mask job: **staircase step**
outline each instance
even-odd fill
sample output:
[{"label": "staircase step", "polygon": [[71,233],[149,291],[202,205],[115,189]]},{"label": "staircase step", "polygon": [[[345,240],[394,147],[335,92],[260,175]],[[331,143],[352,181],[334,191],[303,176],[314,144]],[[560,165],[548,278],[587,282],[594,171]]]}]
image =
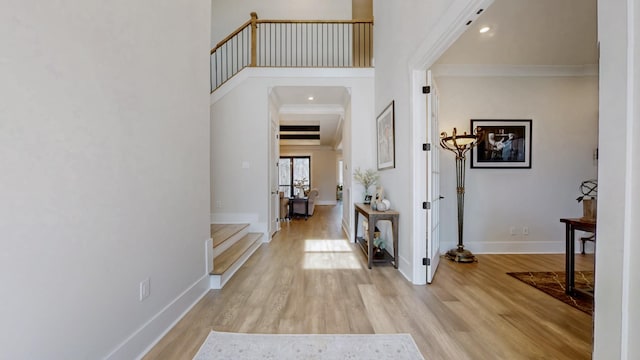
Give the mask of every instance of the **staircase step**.
[{"label": "staircase step", "polygon": [[[214,268],[210,275],[222,275],[230,269],[240,260],[243,262],[250,256],[250,254],[243,260],[243,256],[249,249],[255,250],[259,246],[259,241],[263,234],[261,233],[249,233],[215,258],[214,264]],[[254,246],[257,242],[258,245]]]},{"label": "staircase step", "polygon": [[[244,230],[246,235],[246,231],[248,230],[249,224],[211,224],[211,235],[213,242],[213,246],[214,248],[218,247],[227,240],[232,239],[235,235],[239,234]],[[241,236],[240,237],[244,236],[244,234]]]}]

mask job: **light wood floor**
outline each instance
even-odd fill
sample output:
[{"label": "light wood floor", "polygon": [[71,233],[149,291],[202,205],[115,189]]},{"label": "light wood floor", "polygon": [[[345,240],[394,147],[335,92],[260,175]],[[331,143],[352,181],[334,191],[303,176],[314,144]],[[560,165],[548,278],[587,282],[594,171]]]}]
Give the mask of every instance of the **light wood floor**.
[{"label": "light wood floor", "polygon": [[[270,244],[263,244],[252,257],[221,290],[210,291],[150,352],[144,359],[192,359],[210,330],[252,333],[411,333],[425,359],[590,359],[592,344],[592,317],[561,302],[505,274],[510,271],[564,271],[564,255],[480,255],[478,264],[459,264],[442,260],[433,285],[414,286],[391,266],[376,266],[369,271],[361,251],[346,240],[340,228],[340,207],[317,206],[314,215],[307,221],[300,219],[285,223],[283,229],[275,235]],[[576,271],[593,269],[593,255],[576,255]]]}]

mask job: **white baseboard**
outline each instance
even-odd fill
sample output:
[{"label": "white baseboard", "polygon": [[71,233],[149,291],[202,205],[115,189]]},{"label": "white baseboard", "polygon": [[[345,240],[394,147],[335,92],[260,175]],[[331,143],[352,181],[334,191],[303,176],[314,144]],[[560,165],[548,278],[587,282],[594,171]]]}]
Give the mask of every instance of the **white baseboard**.
[{"label": "white baseboard", "polygon": [[209,274],[213,269],[213,263],[214,255],[213,246],[213,242],[212,238],[209,238],[205,243],[205,264],[206,274]]},{"label": "white baseboard", "polygon": [[409,282],[413,282],[412,276],[408,276],[404,269],[406,269],[410,271],[411,274],[413,270],[412,264],[406,259],[404,257],[398,256],[399,261],[398,262],[398,270]]},{"label": "white baseboard", "polygon": [[352,238],[350,234],[349,228],[347,222],[346,224],[343,218],[341,223],[342,225],[342,229],[347,239],[351,242],[352,240]]},{"label": "white baseboard", "polygon": [[209,282],[209,274],[207,273],[195,282],[186,290],[154,316],[146,323],[131,335],[105,358],[110,360],[125,359],[141,359],[154,346],[174,327],[177,322],[185,316],[187,312],[191,310],[210,289]]}]

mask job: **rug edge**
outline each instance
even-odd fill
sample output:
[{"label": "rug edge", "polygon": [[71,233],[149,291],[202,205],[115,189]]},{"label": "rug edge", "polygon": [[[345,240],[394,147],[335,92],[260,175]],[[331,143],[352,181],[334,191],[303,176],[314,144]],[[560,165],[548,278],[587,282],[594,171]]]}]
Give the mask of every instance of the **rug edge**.
[{"label": "rug edge", "polygon": [[425,359],[411,333],[375,333],[353,334],[341,334],[337,333],[327,334],[311,334],[307,333],[301,334],[281,334],[259,333],[249,333],[229,332],[217,331],[212,329],[204,340],[203,342],[194,356],[193,359],[199,359],[201,352],[207,343],[210,337],[217,335],[215,334],[228,335],[246,335],[251,336],[255,335],[266,336],[291,336],[295,337],[300,336],[300,337],[309,336],[319,336],[323,337],[338,336],[356,337],[363,336],[383,336],[388,337],[390,336],[395,337],[408,338],[413,346],[416,354],[419,358],[418,360],[425,360]]}]

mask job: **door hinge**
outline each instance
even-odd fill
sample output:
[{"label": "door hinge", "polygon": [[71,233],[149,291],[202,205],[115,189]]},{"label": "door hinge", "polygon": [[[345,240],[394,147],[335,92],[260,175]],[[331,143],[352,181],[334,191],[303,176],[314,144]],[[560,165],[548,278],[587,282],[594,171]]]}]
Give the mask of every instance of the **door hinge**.
[{"label": "door hinge", "polygon": [[429,143],[423,143],[422,146],[423,151],[431,151],[431,144]]},{"label": "door hinge", "polygon": [[426,210],[432,209],[431,208],[431,203],[429,202],[423,202],[422,204],[422,208]]},{"label": "door hinge", "polygon": [[429,86],[423,86],[422,89],[422,93],[425,94],[430,94],[431,91],[431,87]]},{"label": "door hinge", "polygon": [[430,266],[430,258],[423,258],[422,260],[423,265],[428,266]]}]

